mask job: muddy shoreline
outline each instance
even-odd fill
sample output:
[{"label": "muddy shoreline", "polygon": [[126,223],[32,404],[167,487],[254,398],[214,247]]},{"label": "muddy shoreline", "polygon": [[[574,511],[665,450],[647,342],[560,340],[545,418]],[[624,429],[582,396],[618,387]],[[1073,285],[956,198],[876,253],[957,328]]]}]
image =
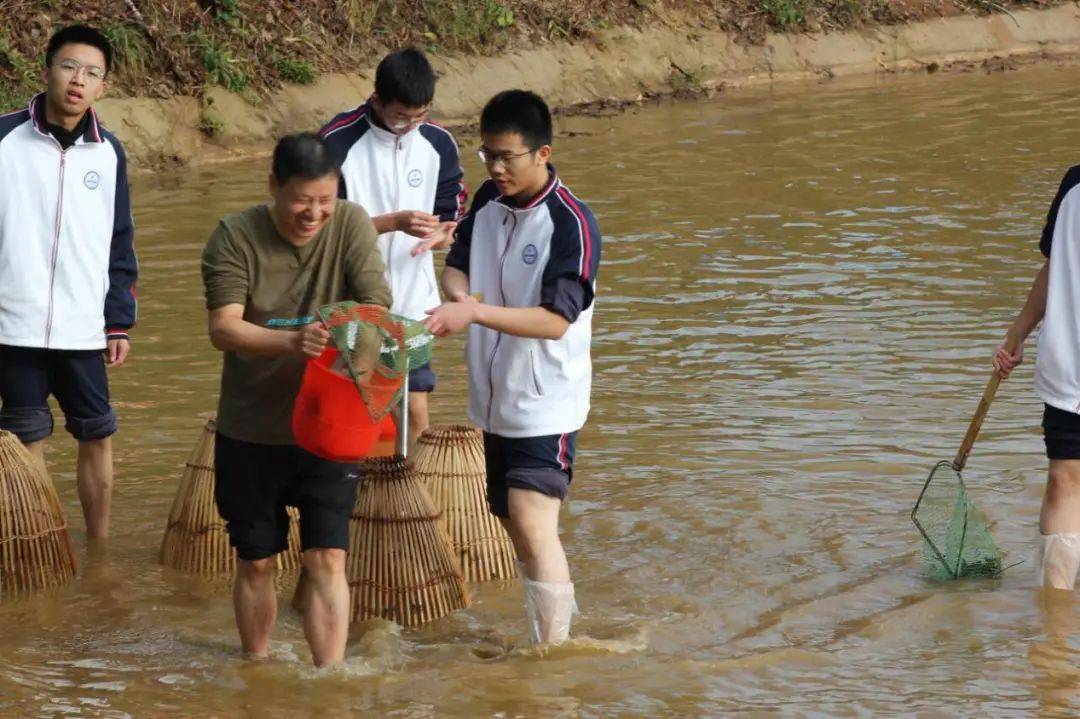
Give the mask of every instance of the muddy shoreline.
[{"label": "muddy shoreline", "polygon": [[[781,87],[845,77],[936,71],[1004,70],[1035,62],[1073,61],[1080,56],[1080,5],[1069,4],[1043,10],[1028,10],[982,17],[958,16],[901,25],[815,35],[773,33],[760,45],[748,45],[729,33],[686,28],[676,23],[644,30],[617,28],[603,31],[591,42],[557,44],[495,56],[432,56],[440,78],[433,115],[452,128],[471,125],[483,104],[493,92],[512,87],[527,87],[544,95],[560,114],[608,113],[658,97],[714,93],[771,84]],[[356,73],[323,75],[313,85],[289,86],[256,103],[216,86],[202,98],[106,98],[97,105],[105,122],[124,142],[135,171],[206,164],[267,154],[277,134],[317,127],[341,110],[356,105],[371,92],[374,68],[363,68]]]}]

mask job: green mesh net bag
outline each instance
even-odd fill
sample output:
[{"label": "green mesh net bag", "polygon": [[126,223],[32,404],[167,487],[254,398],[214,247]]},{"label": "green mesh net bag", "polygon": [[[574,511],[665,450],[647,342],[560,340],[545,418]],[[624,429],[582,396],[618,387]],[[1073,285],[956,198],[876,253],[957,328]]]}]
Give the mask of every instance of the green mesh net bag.
[{"label": "green mesh net bag", "polygon": [[954,579],[973,576],[996,576],[1003,571],[1002,556],[991,533],[986,516],[971,503],[961,475],[950,461],[942,461],[933,468],[912,511],[911,517],[923,538],[923,560],[927,575],[937,579]]},{"label": "green mesh net bag", "polygon": [[383,307],[347,301],[321,306],[318,315],[330,333],[331,342],[340,355],[338,370],[347,372],[356,385],[365,404],[374,419],[381,419],[390,409],[401,401],[404,389],[402,381],[410,369],[430,363],[434,337],[420,322],[392,314]]},{"label": "green mesh net bag", "polygon": [[405,328],[384,307],[348,301],[323,306],[318,309],[318,315],[329,332],[332,345],[340,355],[332,369],[346,373],[352,379],[373,419],[380,420],[395,404],[400,396],[407,358],[404,348]]},{"label": "green mesh net bag", "polygon": [[431,360],[435,337],[421,322],[396,315],[390,315],[394,321],[401,324],[403,331],[404,346],[406,351],[407,368],[412,369],[428,364]]}]

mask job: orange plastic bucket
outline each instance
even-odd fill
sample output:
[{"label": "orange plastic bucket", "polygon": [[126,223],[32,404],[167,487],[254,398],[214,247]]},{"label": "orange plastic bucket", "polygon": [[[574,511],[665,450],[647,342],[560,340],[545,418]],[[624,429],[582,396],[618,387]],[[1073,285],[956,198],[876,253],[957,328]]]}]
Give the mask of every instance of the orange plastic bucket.
[{"label": "orange plastic bucket", "polygon": [[[325,459],[341,462],[356,462],[368,456],[391,418],[387,415],[377,422],[373,419],[353,380],[329,369],[340,353],[329,346],[318,358],[308,360],[293,410],[292,429],[296,443],[305,450]],[[376,376],[380,385],[393,381]]]}]

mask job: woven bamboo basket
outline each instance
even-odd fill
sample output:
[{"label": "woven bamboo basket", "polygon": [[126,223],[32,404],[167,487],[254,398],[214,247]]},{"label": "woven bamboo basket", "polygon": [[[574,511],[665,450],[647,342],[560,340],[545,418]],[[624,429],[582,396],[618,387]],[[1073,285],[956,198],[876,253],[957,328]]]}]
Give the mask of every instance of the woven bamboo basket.
[{"label": "woven bamboo basket", "polygon": [[69,582],[76,574],[76,559],[63,510],[55,489],[42,465],[22,444],[14,434],[0,430],[0,599],[7,599],[61,586]]},{"label": "woven bamboo basket", "polygon": [[468,606],[470,601],[461,572],[431,499],[415,476],[411,464],[400,456],[372,458],[360,464],[361,483],[350,524],[350,547],[347,564],[347,572],[351,593],[351,617],[353,621],[382,617],[408,627],[416,627]]},{"label": "woven bamboo basket", "polygon": [[[161,564],[209,578],[232,575],[235,571],[237,558],[236,551],[230,544],[225,522],[218,512],[214,495],[215,478],[214,459],[216,422],[210,418],[187,462],[170,513],[160,552]],[[296,573],[301,564],[300,540],[297,509],[289,506],[290,523],[287,550],[276,555],[278,578]]]},{"label": "woven bamboo basket", "polygon": [[516,576],[515,555],[510,537],[496,517],[489,512],[486,496],[486,471],[482,431],[466,425],[437,425],[428,428],[418,439],[416,448],[411,456],[417,476],[424,485],[438,510],[443,514],[443,524],[468,583],[512,578]]}]

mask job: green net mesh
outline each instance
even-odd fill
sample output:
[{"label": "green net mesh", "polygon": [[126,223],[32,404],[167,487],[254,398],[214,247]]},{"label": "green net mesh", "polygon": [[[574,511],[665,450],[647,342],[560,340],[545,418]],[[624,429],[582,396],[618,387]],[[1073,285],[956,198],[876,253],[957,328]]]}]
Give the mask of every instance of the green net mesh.
[{"label": "green net mesh", "polygon": [[391,315],[394,321],[399,323],[403,326],[404,342],[407,351],[408,369],[420,367],[430,362],[435,337],[421,322],[396,315]]},{"label": "green net mesh", "polygon": [[403,377],[409,369],[430,363],[434,337],[421,322],[391,314],[384,307],[347,301],[319,307],[318,315],[330,333],[331,342],[340,355],[338,370],[347,373],[356,385],[373,419],[378,420],[401,399]]},{"label": "green net mesh", "polygon": [[319,307],[318,315],[328,330],[332,344],[339,354],[339,359],[333,369],[348,374],[355,384],[373,420],[380,420],[398,401],[406,368],[406,354],[401,350],[404,346],[404,327],[394,319],[384,307],[348,301]]},{"label": "green net mesh", "polygon": [[994,576],[1002,572],[1002,556],[991,534],[986,516],[970,502],[961,476],[949,462],[941,462],[934,467],[912,512],[912,519],[924,538],[923,554],[924,566],[931,577],[941,579],[955,579],[967,576]]}]

